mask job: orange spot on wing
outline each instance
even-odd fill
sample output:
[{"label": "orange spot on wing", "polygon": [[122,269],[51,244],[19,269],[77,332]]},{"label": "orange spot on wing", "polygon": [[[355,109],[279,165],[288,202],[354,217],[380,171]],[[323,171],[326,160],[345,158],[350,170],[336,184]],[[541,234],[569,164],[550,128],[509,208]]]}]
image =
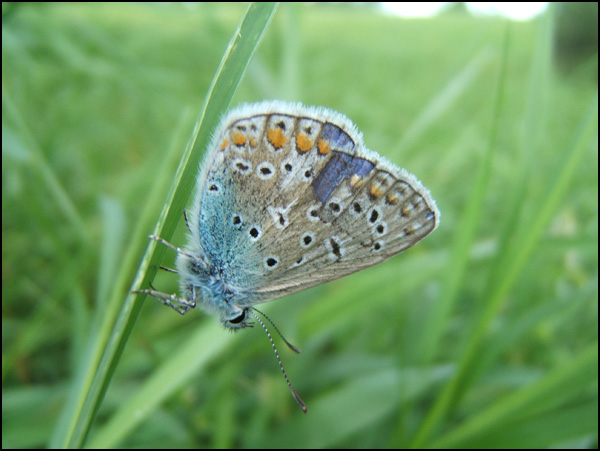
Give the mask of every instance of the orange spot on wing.
[{"label": "orange spot on wing", "polygon": [[351,176],[350,181],[350,185],[354,188],[359,188],[363,185],[363,181],[361,177],[356,174],[355,174]]},{"label": "orange spot on wing", "polygon": [[306,134],[302,133],[298,133],[296,137],[296,144],[299,151],[304,153],[305,152],[311,149],[313,145],[313,143]]},{"label": "orange spot on wing", "polygon": [[370,193],[373,197],[378,198],[383,194],[384,190],[382,186],[378,183],[374,182],[371,186],[370,189]]},{"label": "orange spot on wing", "polygon": [[249,137],[249,142],[251,147],[253,147],[253,148],[257,146],[257,142],[253,137]]},{"label": "orange spot on wing", "polygon": [[246,143],[247,139],[245,135],[241,132],[237,130],[234,130],[232,134],[232,139],[233,143],[237,146],[242,146]]},{"label": "orange spot on wing", "polygon": [[399,198],[397,195],[390,193],[386,196],[387,203],[391,205],[396,205],[398,204],[400,199]]},{"label": "orange spot on wing", "polygon": [[228,144],[228,140],[226,139],[224,139],[221,146],[221,150],[225,150]]},{"label": "orange spot on wing", "polygon": [[329,142],[324,141],[321,139],[319,139],[318,143],[318,147],[319,153],[324,155],[329,153],[331,150],[329,143]]},{"label": "orange spot on wing", "polygon": [[287,139],[281,129],[277,128],[273,129],[268,129],[267,133],[267,137],[268,141],[272,144],[275,149],[279,149],[283,147],[287,143]]}]

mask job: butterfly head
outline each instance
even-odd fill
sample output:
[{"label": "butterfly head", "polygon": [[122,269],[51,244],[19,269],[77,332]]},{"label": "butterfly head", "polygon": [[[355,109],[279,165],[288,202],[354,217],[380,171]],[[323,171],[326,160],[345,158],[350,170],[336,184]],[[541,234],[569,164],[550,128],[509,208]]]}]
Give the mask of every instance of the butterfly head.
[{"label": "butterfly head", "polygon": [[226,328],[236,330],[254,326],[249,320],[250,314],[247,307],[242,306],[240,290],[228,283],[226,277],[212,266],[207,264],[198,264],[198,261],[185,254],[178,255],[181,278],[181,289],[185,299],[191,300],[209,314],[217,316]]},{"label": "butterfly head", "polygon": [[221,322],[226,328],[235,330],[249,327],[253,327],[253,323],[249,320],[250,315],[247,307],[241,307],[238,303],[238,298],[233,291],[223,287],[221,283],[211,283],[201,286],[188,284],[188,292],[192,294],[197,303],[203,310],[212,315],[218,316]]}]

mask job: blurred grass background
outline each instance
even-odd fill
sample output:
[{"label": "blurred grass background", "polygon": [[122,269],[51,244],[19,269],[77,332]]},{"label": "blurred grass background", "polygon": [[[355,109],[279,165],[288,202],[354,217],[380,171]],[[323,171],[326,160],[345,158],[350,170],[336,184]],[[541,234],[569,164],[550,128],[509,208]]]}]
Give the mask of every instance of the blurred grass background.
[{"label": "blurred grass background", "polygon": [[[93,339],[119,316],[167,194],[216,70],[247,5],[234,4],[3,4],[2,71],[3,112],[2,211],[3,447],[91,446],[102,447],[578,447],[597,448],[598,400],[597,364],[598,192],[597,123],[597,53],[577,58],[575,49],[564,46],[560,15],[552,11],[534,21],[509,23],[501,18],[475,18],[457,11],[426,20],[402,20],[363,6],[283,4],[279,7],[264,35],[231,104],[274,98],[326,106],[348,115],[364,134],[366,145],[418,176],[430,189],[443,215],[440,228],[418,246],[379,266],[263,306],[287,337],[304,351],[298,357],[279,344],[283,363],[310,412],[305,417],[289,394],[264,333],[256,328],[233,335],[222,330],[215,319],[194,311],[183,318],[150,299],[144,303],[118,364],[110,368],[105,398],[78,440],[69,439],[69,425],[78,422],[86,371],[94,371],[89,349],[115,336]],[[153,284],[167,292],[177,290],[176,275],[159,272]],[[107,301],[118,278],[128,280],[117,306]],[[172,242],[185,243],[185,224],[180,220]],[[172,266],[173,252],[164,252],[163,265]],[[135,263],[124,256],[135,250]]]}]

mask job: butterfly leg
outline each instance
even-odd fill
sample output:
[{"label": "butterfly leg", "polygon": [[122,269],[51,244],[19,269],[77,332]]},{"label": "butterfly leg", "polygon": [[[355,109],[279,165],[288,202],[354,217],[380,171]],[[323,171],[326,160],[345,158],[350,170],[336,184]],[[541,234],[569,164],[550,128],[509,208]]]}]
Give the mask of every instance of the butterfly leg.
[{"label": "butterfly leg", "polygon": [[192,230],[189,224],[187,212],[188,211],[184,210],[183,213],[185,221],[187,227],[191,234]]},{"label": "butterfly leg", "polygon": [[170,307],[180,314],[184,315],[191,309],[196,308],[196,303],[185,299],[181,298],[174,294],[170,294],[158,291],[150,284],[152,289],[146,289],[136,290],[132,292],[135,294],[144,294],[149,295],[155,299],[162,303],[166,306]]},{"label": "butterfly leg", "polygon": [[195,255],[189,253],[184,250],[157,236],[153,235],[149,235],[149,238],[162,244],[174,250],[179,254],[184,255],[192,260],[199,262],[204,267],[206,267],[206,263],[199,257]]},{"label": "butterfly leg", "polygon": [[165,271],[177,274],[180,273],[177,270],[170,268],[162,266],[159,266],[159,268]]}]

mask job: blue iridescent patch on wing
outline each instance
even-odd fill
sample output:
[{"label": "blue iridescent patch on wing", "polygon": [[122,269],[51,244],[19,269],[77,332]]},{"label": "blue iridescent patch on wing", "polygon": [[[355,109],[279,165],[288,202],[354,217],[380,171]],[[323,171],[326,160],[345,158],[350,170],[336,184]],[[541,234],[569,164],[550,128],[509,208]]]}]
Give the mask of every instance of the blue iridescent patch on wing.
[{"label": "blue iridescent patch on wing", "polygon": [[321,134],[321,138],[329,142],[330,146],[334,149],[339,150],[350,153],[352,153],[355,147],[355,143],[347,133],[339,127],[335,125],[330,123],[326,123],[323,127]]},{"label": "blue iridescent patch on wing", "polygon": [[333,155],[312,183],[314,191],[315,197],[318,201],[324,203],[340,183],[345,179],[357,175],[361,177],[367,175],[375,166],[375,164],[365,159],[342,152],[332,151]]}]

